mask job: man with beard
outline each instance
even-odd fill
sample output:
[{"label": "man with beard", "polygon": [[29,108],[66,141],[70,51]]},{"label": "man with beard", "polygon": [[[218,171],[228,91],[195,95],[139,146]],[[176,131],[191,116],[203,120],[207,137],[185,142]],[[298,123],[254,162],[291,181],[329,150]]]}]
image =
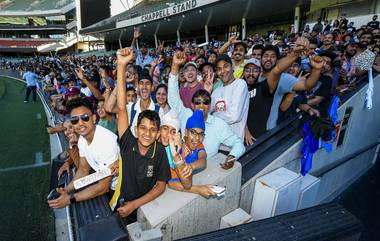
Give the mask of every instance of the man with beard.
[{"label": "man with beard", "polygon": [[274,93],[274,95],[270,113],[267,123],[267,130],[273,129],[277,124],[279,107],[283,97],[285,94],[294,91],[303,91],[311,89],[315,84],[319,77],[321,69],[323,65],[323,60],[317,56],[313,56],[310,58],[310,62],[312,69],[309,78],[297,80],[297,78],[288,74],[283,72],[287,70],[296,59],[303,53],[307,52],[307,48],[309,44],[308,40],[304,38],[298,38],[295,44],[293,51],[279,61],[278,62],[279,55],[279,51],[277,47],[269,45],[264,48],[261,63],[263,72],[262,75],[266,78],[270,93]]},{"label": "man with beard", "polygon": [[334,35],[331,33],[327,33],[324,37],[321,48],[320,47],[321,51],[333,51],[334,45],[333,47],[334,39]]},{"label": "man with beard", "polygon": [[[356,53],[354,57],[354,58],[358,58],[358,56],[362,54],[367,54],[364,52],[368,52],[369,56],[370,55],[374,54],[368,48],[372,41],[372,37],[373,37],[371,32],[363,32],[360,36],[359,41],[360,41],[356,49]],[[365,70],[361,70],[356,68],[356,70],[355,70],[358,77],[365,75],[368,72]],[[355,62],[356,64],[356,59]]]},{"label": "man with beard", "polygon": [[237,40],[237,37],[238,36],[234,35],[229,38],[229,40],[219,49],[219,54],[226,54],[231,45],[235,45],[233,47],[232,58],[232,62],[234,73],[235,80],[241,78],[243,74],[244,64],[244,59],[245,55],[247,52],[247,45],[243,42],[239,40]]},{"label": "man with beard", "polygon": [[212,92],[211,105],[211,113],[227,122],[238,136],[243,140],[245,127],[248,113],[248,93],[247,86],[244,80],[239,78],[236,79],[233,74],[232,63],[231,59],[226,55],[223,54],[217,57],[216,64],[216,72],[218,76],[223,82],[223,86],[216,89]]},{"label": "man with beard", "polygon": [[249,104],[248,115],[246,124],[245,129],[245,143],[248,145],[252,145],[257,138],[263,134],[266,130],[266,123],[269,116],[270,110],[272,104],[273,98],[273,94],[270,93],[267,81],[257,82],[261,72],[261,68],[260,61],[254,58],[250,58],[245,65],[243,77],[247,84],[249,93]]},{"label": "man with beard", "polygon": [[316,108],[319,112],[321,117],[326,117],[329,115],[328,111],[333,91],[332,92],[333,72],[334,68],[333,67],[333,62],[336,56],[332,51],[326,51],[319,55],[319,56],[323,58],[325,63],[322,68],[321,75],[318,81],[316,86],[307,94],[308,99],[307,104],[312,107]]}]

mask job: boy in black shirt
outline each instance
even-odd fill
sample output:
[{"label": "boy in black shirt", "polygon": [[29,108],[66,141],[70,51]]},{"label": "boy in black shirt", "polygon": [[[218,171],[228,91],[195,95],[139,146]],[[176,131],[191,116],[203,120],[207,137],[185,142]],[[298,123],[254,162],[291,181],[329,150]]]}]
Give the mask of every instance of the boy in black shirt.
[{"label": "boy in black shirt", "polygon": [[131,223],[137,220],[137,209],[141,206],[153,200],[163,193],[166,186],[166,182],[170,177],[170,173],[167,156],[164,147],[156,140],[158,136],[160,124],[160,119],[158,115],[155,111],[147,110],[141,112],[138,117],[135,131],[137,138],[134,137],[129,127],[129,122],[126,107],[125,70],[125,66],[133,57],[133,50],[129,48],[118,50],[117,63],[117,93],[118,115],[118,128],[121,157],[122,161],[119,165],[119,184],[116,189],[114,197],[111,201],[111,206],[115,205],[120,216],[126,218],[127,223]]}]

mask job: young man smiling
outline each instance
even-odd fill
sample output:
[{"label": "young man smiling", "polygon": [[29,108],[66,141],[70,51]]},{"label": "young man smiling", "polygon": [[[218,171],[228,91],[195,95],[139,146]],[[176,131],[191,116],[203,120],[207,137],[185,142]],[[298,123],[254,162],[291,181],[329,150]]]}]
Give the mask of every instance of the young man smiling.
[{"label": "young man smiling", "polygon": [[168,86],[168,100],[169,104],[178,114],[181,124],[182,133],[185,133],[185,124],[187,120],[192,114],[194,110],[199,109],[203,111],[206,129],[205,132],[205,137],[203,143],[206,150],[207,156],[211,157],[216,154],[217,154],[221,143],[232,148],[223,166],[226,169],[233,167],[233,161],[238,158],[244,153],[245,149],[241,139],[236,135],[226,122],[219,118],[208,114],[211,101],[211,97],[208,91],[202,89],[197,91],[193,96],[191,109],[184,106],[178,94],[178,78],[180,66],[186,61],[186,57],[185,53],[177,51],[174,55]]},{"label": "young man smiling", "polygon": [[228,124],[229,124],[236,134],[243,140],[246,122],[248,114],[249,102],[248,90],[246,82],[241,78],[235,79],[233,72],[232,61],[227,55],[221,54],[216,61],[216,72],[218,76],[223,82],[223,86],[214,90],[211,96],[211,112],[213,115],[222,119]]},{"label": "young man smiling", "polygon": [[[106,129],[98,125],[95,125],[96,117],[93,113],[91,103],[85,99],[80,98],[72,100],[68,105],[70,113],[70,119],[75,131],[79,136],[78,144],[80,160],[79,167],[73,178],[75,180],[90,174],[91,170],[96,171],[106,168],[110,168],[113,170],[114,164],[119,158],[119,147],[117,143],[117,136]],[[113,194],[113,190],[115,190],[117,182],[117,177],[110,176],[101,180],[96,184],[89,186],[78,192],[74,192],[74,187],[73,180],[65,189],[61,188],[57,190],[60,194],[60,197],[56,199],[48,201],[50,207],[55,208],[61,208],[77,202],[86,200],[108,193],[109,199]],[[108,192],[110,188],[112,191]]]},{"label": "young man smiling", "polygon": [[166,186],[166,182],[170,177],[169,166],[168,161],[164,147],[155,140],[158,138],[160,123],[160,119],[157,113],[151,110],[145,110],[140,113],[137,118],[135,129],[136,136],[135,138],[131,131],[132,126],[129,125],[129,117],[126,108],[125,66],[133,57],[133,52],[131,48],[120,49],[117,58],[117,94],[118,116],[118,130],[122,161],[119,164],[119,180],[120,186],[116,187],[115,195],[111,201],[112,205],[117,203],[117,211],[122,217],[126,218],[127,223],[131,223],[137,220],[137,209],[141,206],[153,200],[163,193]]},{"label": "young man smiling", "polygon": [[243,42],[240,40],[238,40],[236,35],[232,35],[226,43],[220,48],[219,53],[219,54],[223,54],[227,53],[228,49],[231,45],[233,45],[233,49],[231,57],[232,59],[232,64],[234,72],[234,77],[237,79],[241,78],[243,74],[244,65],[245,61],[245,56],[247,52],[247,45]]},{"label": "young man smiling", "polygon": [[179,91],[181,99],[186,107],[189,108],[191,107],[191,100],[194,93],[198,90],[203,88],[202,84],[200,84],[197,80],[197,73],[198,73],[197,69],[197,65],[193,62],[189,62],[185,64],[184,69],[184,77],[186,80],[185,86],[181,87]]}]

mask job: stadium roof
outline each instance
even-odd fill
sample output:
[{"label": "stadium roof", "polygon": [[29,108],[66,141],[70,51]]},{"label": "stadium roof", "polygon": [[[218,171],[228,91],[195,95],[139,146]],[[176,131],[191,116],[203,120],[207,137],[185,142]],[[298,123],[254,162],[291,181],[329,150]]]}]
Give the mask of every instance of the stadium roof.
[{"label": "stadium roof", "polygon": [[[170,0],[165,0],[157,4],[144,6],[133,8],[113,17],[106,19],[79,31],[82,34],[87,34],[106,33],[105,40],[113,41],[117,40],[121,36],[130,40],[133,26],[140,26],[140,30],[144,36],[151,36],[156,33],[158,35],[166,35],[174,33],[178,30],[181,32],[186,31],[197,31],[204,28],[204,26],[213,27],[224,25],[231,26],[241,23],[242,18],[246,18],[247,22],[252,23],[263,21],[265,22],[282,21],[286,18],[291,20],[294,16],[294,10],[296,6],[306,7],[310,2],[310,0],[289,0],[285,1],[271,0]],[[278,20],[275,16],[279,16]]]},{"label": "stadium roof", "polygon": [[0,16],[44,16],[64,14],[71,10],[75,8],[75,4],[74,0],[60,0],[56,1],[52,0],[0,0]]}]

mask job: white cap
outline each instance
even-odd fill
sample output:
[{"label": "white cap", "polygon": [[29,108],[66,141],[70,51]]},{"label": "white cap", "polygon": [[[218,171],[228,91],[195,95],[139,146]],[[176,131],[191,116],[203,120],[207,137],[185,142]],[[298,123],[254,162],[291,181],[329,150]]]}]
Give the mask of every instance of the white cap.
[{"label": "white cap", "polygon": [[257,67],[261,67],[260,61],[258,59],[254,58],[251,58],[245,62],[245,66],[249,64],[253,64],[257,66]]},{"label": "white cap", "polygon": [[163,116],[161,120],[161,126],[165,126],[164,125],[173,127],[174,128],[177,130],[181,129],[180,128],[180,124],[178,116],[175,110],[173,109],[172,109]]}]

